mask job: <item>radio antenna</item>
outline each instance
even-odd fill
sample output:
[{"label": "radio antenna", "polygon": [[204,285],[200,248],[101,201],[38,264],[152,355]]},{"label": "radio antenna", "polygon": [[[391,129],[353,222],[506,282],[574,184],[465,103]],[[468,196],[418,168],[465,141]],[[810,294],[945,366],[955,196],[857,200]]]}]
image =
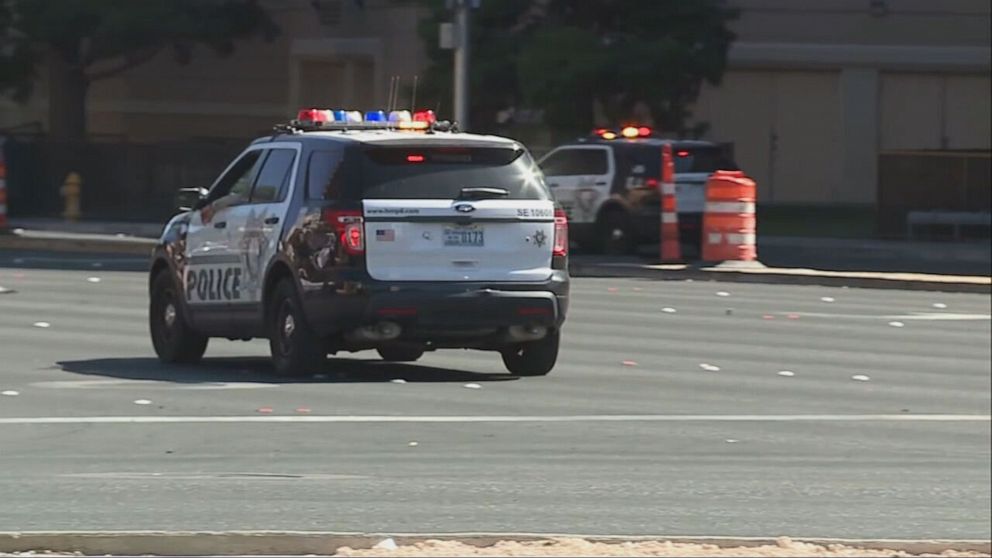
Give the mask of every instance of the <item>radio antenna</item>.
[{"label": "radio antenna", "polygon": [[396,108],[396,92],[399,88],[397,82],[398,76],[390,76],[389,81],[389,101],[387,101],[387,110],[392,113]]},{"label": "radio antenna", "polygon": [[418,84],[419,80],[419,76],[415,75],[414,77],[411,102],[411,113],[416,110],[416,97]]}]

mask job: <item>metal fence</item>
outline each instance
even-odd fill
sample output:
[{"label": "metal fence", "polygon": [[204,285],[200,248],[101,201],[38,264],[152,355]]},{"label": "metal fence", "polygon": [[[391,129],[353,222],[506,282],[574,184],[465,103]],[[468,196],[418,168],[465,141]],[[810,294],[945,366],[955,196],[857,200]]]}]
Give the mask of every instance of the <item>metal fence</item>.
[{"label": "metal fence", "polygon": [[40,136],[8,136],[5,147],[8,169],[9,214],[16,217],[32,217],[55,216],[63,210],[60,190],[68,174],[76,171],[82,178],[82,209],[84,218],[143,221],[160,221],[173,214],[173,201],[176,190],[183,187],[207,187],[244,146],[243,141],[211,140],[141,144],[118,140],[75,143],[56,142]]},{"label": "metal fence", "polygon": [[878,218],[879,232],[884,236],[904,236],[907,216],[912,211],[936,211],[989,212],[992,201],[992,160],[988,151],[905,151],[901,152],[883,152],[879,159]]}]

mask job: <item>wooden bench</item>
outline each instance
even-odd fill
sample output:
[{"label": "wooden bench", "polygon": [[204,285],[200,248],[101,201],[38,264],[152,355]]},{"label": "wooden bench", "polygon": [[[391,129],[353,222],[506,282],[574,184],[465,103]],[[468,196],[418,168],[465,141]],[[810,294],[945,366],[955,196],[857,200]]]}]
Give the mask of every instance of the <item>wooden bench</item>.
[{"label": "wooden bench", "polygon": [[961,236],[961,227],[965,226],[986,227],[992,227],[992,213],[984,212],[924,211],[912,211],[907,214],[907,238],[911,239],[915,238],[914,231],[916,227],[940,225],[953,227],[953,233],[955,240],[959,240]]}]

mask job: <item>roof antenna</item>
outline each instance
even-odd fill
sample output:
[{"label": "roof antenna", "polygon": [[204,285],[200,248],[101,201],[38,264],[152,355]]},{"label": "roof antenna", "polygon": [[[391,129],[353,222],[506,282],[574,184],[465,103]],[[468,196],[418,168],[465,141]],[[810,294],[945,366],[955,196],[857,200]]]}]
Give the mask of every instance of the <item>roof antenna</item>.
[{"label": "roof antenna", "polygon": [[395,77],[395,85],[393,95],[392,104],[393,110],[398,109],[399,105],[399,97],[401,85],[401,76],[397,75]]},{"label": "roof antenna", "polygon": [[393,111],[393,107],[392,103],[396,77],[394,76],[390,76],[390,80],[388,92],[387,97],[387,113],[391,113]]},{"label": "roof antenna", "polygon": [[412,93],[411,104],[411,113],[415,112],[416,108],[416,98],[419,76],[415,75],[414,77]]}]

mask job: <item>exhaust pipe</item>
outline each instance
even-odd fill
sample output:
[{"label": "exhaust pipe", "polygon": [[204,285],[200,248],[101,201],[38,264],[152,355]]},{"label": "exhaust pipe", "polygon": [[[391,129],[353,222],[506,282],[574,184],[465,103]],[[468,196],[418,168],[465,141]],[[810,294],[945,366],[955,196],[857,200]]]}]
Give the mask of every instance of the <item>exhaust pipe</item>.
[{"label": "exhaust pipe", "polygon": [[389,341],[397,339],[402,332],[401,326],[393,322],[384,321],[373,325],[360,328],[348,332],[347,337],[350,341],[370,342]]},{"label": "exhaust pipe", "polygon": [[510,340],[517,342],[523,342],[536,341],[545,337],[548,331],[547,327],[531,325],[522,326],[518,325],[508,327],[508,336]]}]

